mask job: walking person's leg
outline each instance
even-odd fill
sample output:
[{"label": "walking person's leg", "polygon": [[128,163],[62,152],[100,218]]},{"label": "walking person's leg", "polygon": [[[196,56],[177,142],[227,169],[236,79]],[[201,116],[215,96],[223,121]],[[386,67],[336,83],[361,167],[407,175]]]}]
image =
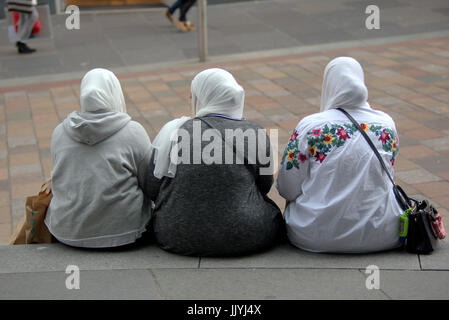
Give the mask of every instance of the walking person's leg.
[{"label": "walking person's leg", "polygon": [[172,6],[168,8],[165,14],[168,20],[172,23],[173,23],[173,19],[172,16],[176,9],[178,9],[180,7],[182,0],[176,0],[178,1],[174,2]]},{"label": "walking person's leg", "polygon": [[174,2],[172,6],[168,8],[169,13],[172,14],[174,13],[177,8],[179,8],[180,4],[181,6],[182,0],[176,0],[178,1]]},{"label": "walking person's leg", "polygon": [[192,22],[187,20],[187,16],[186,18],[187,13],[197,0],[183,0],[180,6],[179,25],[176,23],[178,27],[181,31],[186,31],[193,30],[195,26]]},{"label": "walking person's leg", "polygon": [[183,0],[180,7],[180,13],[179,20],[184,22],[188,20],[187,19],[186,16],[191,7],[193,6],[196,1],[197,0]]},{"label": "walking person's leg", "polygon": [[18,30],[17,34],[18,40],[16,44],[19,53],[31,53],[37,51],[28,47],[25,42],[30,36],[35,23],[38,19],[38,13],[36,8],[32,6],[32,13],[26,13],[20,12],[19,15]]}]

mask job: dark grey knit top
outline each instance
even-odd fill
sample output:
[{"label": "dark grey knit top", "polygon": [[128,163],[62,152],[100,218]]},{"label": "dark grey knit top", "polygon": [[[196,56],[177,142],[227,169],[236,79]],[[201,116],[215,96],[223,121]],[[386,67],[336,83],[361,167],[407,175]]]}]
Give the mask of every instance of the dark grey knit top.
[{"label": "dark grey knit top", "polygon": [[[273,245],[284,230],[284,223],[280,210],[272,200],[266,197],[273,183],[273,175],[260,175],[261,161],[254,164],[205,164],[203,160],[200,164],[178,164],[176,176],[159,180],[152,176],[148,182],[153,187],[150,197],[156,202],[152,220],[155,238],[160,247],[166,250],[184,255],[211,256],[240,255],[265,249]],[[210,128],[209,124],[216,129],[225,137],[225,129],[255,130],[262,129],[259,125],[245,120],[238,121],[215,116],[202,118],[206,123],[197,119],[189,120],[181,127],[190,133],[190,146],[193,153],[193,120],[201,123],[201,133]],[[210,141],[202,141],[202,148],[208,145]],[[245,139],[245,150],[248,150],[248,140]],[[225,150],[225,143],[222,139],[222,151]],[[269,139],[265,136],[265,143],[269,144]]]}]

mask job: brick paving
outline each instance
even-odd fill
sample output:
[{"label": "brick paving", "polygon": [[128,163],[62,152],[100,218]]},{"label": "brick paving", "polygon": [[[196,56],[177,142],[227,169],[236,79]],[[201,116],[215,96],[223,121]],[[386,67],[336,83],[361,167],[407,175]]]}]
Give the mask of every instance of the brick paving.
[{"label": "brick paving", "polygon": [[[377,45],[281,56],[190,65],[135,73],[118,74],[126,98],[128,114],[143,125],[152,139],[167,121],[190,112],[189,101],[189,85],[194,75],[205,68],[218,66],[231,71],[246,90],[245,117],[259,123],[266,128],[279,130],[279,152],[280,154],[292,130],[302,117],[318,111],[323,69],[333,57],[345,55],[357,58],[364,68],[372,107],[385,111],[395,119],[400,137],[399,155],[395,165],[395,180],[411,195],[419,198],[429,197],[443,215],[448,226],[449,218],[449,38],[436,38],[383,45]],[[50,146],[51,134],[56,125],[72,111],[79,108],[79,79],[36,83],[24,86],[0,88],[0,244],[5,244],[13,229],[23,215],[25,198],[37,192],[41,184],[51,171]],[[270,195],[283,209],[284,203],[273,186]]]}]

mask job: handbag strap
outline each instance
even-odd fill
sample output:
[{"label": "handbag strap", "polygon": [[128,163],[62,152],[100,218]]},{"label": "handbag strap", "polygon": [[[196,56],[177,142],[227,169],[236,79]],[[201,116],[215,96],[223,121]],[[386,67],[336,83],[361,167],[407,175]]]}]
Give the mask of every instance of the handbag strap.
[{"label": "handbag strap", "polygon": [[394,181],[389,172],[382,158],[374,144],[367,134],[361,127],[357,121],[345,110],[341,108],[335,108],[345,114],[361,133],[373,151],[380,163],[384,171],[386,172],[389,179],[392,183],[394,187],[395,185]]},{"label": "handbag strap", "polygon": [[405,210],[413,207],[411,200],[413,200],[416,205],[417,201],[414,199],[410,198],[400,186],[395,183],[382,158],[374,144],[367,134],[361,127],[357,121],[345,110],[341,108],[335,108],[345,114],[348,118],[361,133],[373,151],[380,163],[382,168],[386,173],[389,179],[393,185],[393,191],[396,198],[399,204],[403,210]]},{"label": "handbag strap", "polygon": [[[253,175],[257,182],[258,176],[253,167],[249,163],[249,161],[245,155],[245,152],[243,152],[243,156],[245,163],[247,167]],[[193,119],[197,119],[201,121],[206,124],[206,125],[212,129],[219,131],[216,127],[211,124],[203,117],[196,117]],[[224,135],[220,135],[222,139],[222,140],[225,144],[226,145],[232,148],[234,154],[237,156],[236,146],[234,145],[230,145],[223,136]]]}]

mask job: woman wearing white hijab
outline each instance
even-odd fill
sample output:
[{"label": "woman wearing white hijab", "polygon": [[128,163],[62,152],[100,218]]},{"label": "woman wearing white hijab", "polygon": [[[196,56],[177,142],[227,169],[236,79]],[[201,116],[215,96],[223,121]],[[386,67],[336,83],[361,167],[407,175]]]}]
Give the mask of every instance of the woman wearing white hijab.
[{"label": "woman wearing white hijab", "polygon": [[[176,130],[180,129],[187,133],[189,149],[181,152],[189,152],[190,159],[195,158],[195,152],[201,153],[211,141],[203,141],[194,140],[195,128],[200,128],[201,133],[213,128],[218,135],[213,141],[218,143],[223,151],[226,147],[224,140],[226,130],[253,130],[256,134],[260,126],[242,118],[244,103],[244,91],[229,72],[216,68],[203,71],[194,78],[191,85],[192,108],[195,119],[184,117],[171,121],[164,126],[154,141],[155,153],[155,169],[151,184],[159,183],[160,187],[151,197],[155,202],[153,226],[156,240],[163,249],[184,255],[211,256],[237,255],[261,250],[269,247],[275,243],[283,224],[282,218],[279,208],[266,196],[273,184],[273,174],[261,175],[260,168],[269,166],[269,162],[262,166],[259,160],[252,164],[247,161],[243,164],[225,164],[225,152],[219,156],[221,164],[216,162],[208,164],[202,159],[196,163],[175,163],[170,156],[177,139]],[[269,145],[268,137],[263,135],[263,143]],[[194,143],[200,144],[200,149],[195,151]],[[244,141],[245,150],[249,150],[248,142]],[[235,147],[236,141],[228,142]]]},{"label": "woman wearing white hijab", "polygon": [[[217,68],[212,68],[200,72],[193,80],[191,84],[191,96],[192,114],[199,117],[211,114],[217,114],[239,120],[241,120],[243,115],[244,101],[244,89],[239,85],[231,74],[225,70]],[[154,176],[160,180],[163,176],[170,177],[174,177],[176,173],[176,166],[169,156],[173,146],[177,142],[173,134],[187,121],[192,119],[190,117],[184,116],[180,118],[172,120],[164,126],[154,140],[155,152],[155,165]]]},{"label": "woman wearing white hijab", "polygon": [[81,82],[80,95],[81,112],[74,111],[60,124],[54,130],[51,143],[51,155],[53,163],[52,182],[53,197],[48,210],[45,222],[53,236],[61,242],[72,246],[94,248],[117,247],[135,242],[144,232],[151,217],[150,201],[148,196],[150,187],[145,179],[152,172],[151,157],[152,149],[150,140],[144,128],[127,115],[125,101],[119,81],[112,72],[104,69],[94,69],[85,74]]},{"label": "woman wearing white hijab", "polygon": [[286,147],[277,180],[277,187],[280,193],[288,202],[284,215],[286,221],[288,238],[296,247],[315,252],[331,252],[354,253],[377,251],[391,249],[399,246],[398,229],[399,217],[401,210],[394,195],[391,183],[375,155],[362,135],[345,115],[335,108],[340,107],[350,113],[372,140],[393,176],[393,165],[398,152],[398,136],[393,119],[383,112],[372,109],[368,103],[368,91],[364,82],[363,70],[357,61],[348,57],[340,57],[331,61],[325,69],[323,83],[320,112],[304,118],[297,125]]}]

